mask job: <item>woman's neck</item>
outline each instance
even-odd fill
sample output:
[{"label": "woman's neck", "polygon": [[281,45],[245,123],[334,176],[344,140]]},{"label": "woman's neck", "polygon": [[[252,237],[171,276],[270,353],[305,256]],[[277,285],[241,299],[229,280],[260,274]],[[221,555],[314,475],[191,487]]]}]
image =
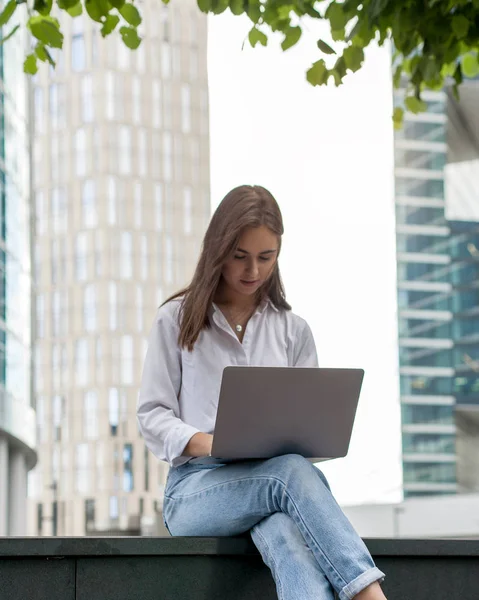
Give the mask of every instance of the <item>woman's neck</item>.
[{"label": "woman's neck", "polygon": [[237,308],[243,310],[251,309],[258,305],[258,298],[257,294],[249,295],[244,295],[236,293],[235,291],[220,282],[214,298],[214,302],[219,305]]}]

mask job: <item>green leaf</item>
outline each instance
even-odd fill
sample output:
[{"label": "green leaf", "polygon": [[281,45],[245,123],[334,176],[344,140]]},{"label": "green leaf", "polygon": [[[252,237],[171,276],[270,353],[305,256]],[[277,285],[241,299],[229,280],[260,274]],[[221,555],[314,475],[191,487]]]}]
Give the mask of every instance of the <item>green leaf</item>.
[{"label": "green leaf", "polygon": [[52,67],[55,67],[56,64],[51,55],[42,43],[37,43],[35,50],[36,55],[41,61],[45,62],[49,62]]},{"label": "green leaf", "polygon": [[221,14],[228,8],[229,4],[229,0],[212,0],[212,10],[213,14],[217,15]]},{"label": "green leaf", "polygon": [[462,39],[466,37],[469,31],[470,26],[470,22],[465,16],[461,15],[457,15],[452,18],[451,26],[456,36],[460,39]]},{"label": "green leaf", "polygon": [[479,55],[477,54],[470,53],[464,56],[463,56],[461,61],[462,67],[462,71],[465,76],[469,78],[475,78],[479,73]]},{"label": "green leaf", "polygon": [[245,4],[246,4],[245,12],[253,23],[258,23],[262,17],[261,12],[260,5],[258,0],[246,0]]},{"label": "green leaf", "polygon": [[114,30],[120,21],[120,18],[116,15],[108,15],[100,31],[103,38],[104,37],[105,37],[114,31]]},{"label": "green leaf", "polygon": [[37,57],[32,53],[27,56],[27,57],[24,62],[24,72],[27,74],[33,75],[37,73],[38,69],[37,62]]},{"label": "green leaf", "polygon": [[81,2],[77,2],[74,6],[68,9],[67,10],[68,13],[73,19],[82,15],[83,9]]},{"label": "green leaf", "polygon": [[137,49],[141,42],[141,38],[139,37],[136,29],[132,27],[126,27],[124,26],[119,29],[123,41],[126,46],[131,49]]},{"label": "green leaf", "polygon": [[276,11],[277,15],[280,20],[290,20],[290,16],[295,7],[291,4],[285,4],[287,5],[279,6]]},{"label": "green leaf", "polygon": [[281,45],[283,51],[286,51],[297,43],[301,37],[302,31],[300,27],[290,27],[285,33],[285,37]]},{"label": "green leaf", "polygon": [[317,40],[317,45],[319,49],[320,50],[324,53],[329,55],[334,54],[336,54],[336,51],[329,45],[321,39]]},{"label": "green leaf", "polygon": [[332,1],[328,7],[325,13],[325,18],[330,21],[331,29],[332,31],[336,31],[344,29],[350,18],[344,13],[343,6],[335,1]]},{"label": "green leaf", "polygon": [[206,13],[207,13],[211,10],[212,6],[212,0],[197,0],[197,4],[201,12]]},{"label": "green leaf", "polygon": [[355,46],[351,45],[344,49],[343,53],[343,57],[347,68],[354,72],[360,69],[361,66],[364,59],[364,52],[362,48]]},{"label": "green leaf", "polygon": [[142,19],[138,10],[133,4],[129,3],[125,3],[119,11],[121,15],[128,23],[134,27],[138,27],[141,23]]},{"label": "green leaf", "polygon": [[51,11],[52,5],[52,0],[34,0],[33,9],[37,12],[42,15],[49,15]]},{"label": "green leaf", "polygon": [[27,25],[34,37],[39,41],[48,46],[55,48],[62,48],[64,37],[59,28],[59,24],[57,20],[49,16],[43,16],[33,16],[28,20]]},{"label": "green leaf", "polygon": [[[125,3],[125,0],[109,0],[111,5],[115,8],[119,10],[122,8]],[[166,4],[169,0],[166,0],[168,1],[164,3]]]},{"label": "green leaf", "polygon": [[405,100],[406,109],[415,114],[427,111],[427,104],[423,101],[419,99],[414,96],[408,96]]},{"label": "green leaf", "polygon": [[107,17],[110,11],[112,5],[110,4],[108,0],[85,0],[85,8],[87,12],[91,19],[98,22],[103,23],[105,17]]},{"label": "green leaf", "polygon": [[253,48],[255,47],[257,43],[259,43],[264,46],[268,45],[267,44],[267,36],[261,31],[255,27],[253,27],[250,31],[248,35],[248,38],[250,43]]},{"label": "green leaf", "polygon": [[57,0],[58,5],[62,10],[66,10],[67,11],[75,6],[79,1],[80,0]]},{"label": "green leaf", "polygon": [[404,112],[403,108],[399,107],[395,107],[393,114],[393,117],[394,129],[401,129],[403,124]]},{"label": "green leaf", "polygon": [[314,86],[326,84],[329,77],[329,72],[323,59],[320,59],[313,64],[311,68],[307,71],[306,78],[309,83]]},{"label": "green leaf", "polygon": [[7,4],[4,9],[0,15],[0,26],[3,26],[8,23],[8,22],[14,13],[16,9],[17,5],[15,0],[10,0]]},{"label": "green leaf", "polygon": [[403,66],[402,64],[398,64],[394,72],[393,78],[393,82],[394,88],[398,89],[400,85]]},{"label": "green leaf", "polygon": [[230,4],[229,4],[231,12],[235,15],[238,16],[244,13],[244,4],[243,0],[230,0]]},{"label": "green leaf", "polygon": [[97,3],[93,0],[85,0],[85,9],[90,18],[95,21],[101,23],[103,22],[103,16],[98,7]]},{"label": "green leaf", "polygon": [[19,29],[20,25],[16,25],[6,36],[0,39],[0,46],[10,39],[16,32]]},{"label": "green leaf", "polygon": [[341,28],[343,29],[333,30],[331,32],[331,36],[334,42],[335,41],[344,41],[346,37],[346,33],[345,28]]}]

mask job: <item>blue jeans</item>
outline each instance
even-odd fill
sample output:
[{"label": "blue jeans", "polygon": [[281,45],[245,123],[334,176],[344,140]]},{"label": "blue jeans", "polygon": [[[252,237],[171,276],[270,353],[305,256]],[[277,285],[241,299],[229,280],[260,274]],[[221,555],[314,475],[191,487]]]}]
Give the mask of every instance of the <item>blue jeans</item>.
[{"label": "blue jeans", "polygon": [[216,465],[186,464],[170,470],[165,491],[164,510],[165,523],[173,536],[233,536],[251,530],[252,539],[272,573],[280,600],[333,600],[335,590],[341,600],[349,600],[373,582],[382,580],[385,576],[375,565],[366,547],[333,497],[323,473],[300,455],[290,454],[269,459]]}]

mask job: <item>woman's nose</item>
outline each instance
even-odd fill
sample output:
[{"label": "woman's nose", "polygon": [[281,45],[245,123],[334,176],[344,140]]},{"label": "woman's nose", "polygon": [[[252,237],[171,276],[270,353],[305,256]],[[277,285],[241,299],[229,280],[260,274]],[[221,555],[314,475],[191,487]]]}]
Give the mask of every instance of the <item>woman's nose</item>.
[{"label": "woman's nose", "polygon": [[259,272],[259,268],[258,263],[256,260],[251,260],[248,265],[248,269],[249,273],[253,275],[253,276],[257,276]]}]

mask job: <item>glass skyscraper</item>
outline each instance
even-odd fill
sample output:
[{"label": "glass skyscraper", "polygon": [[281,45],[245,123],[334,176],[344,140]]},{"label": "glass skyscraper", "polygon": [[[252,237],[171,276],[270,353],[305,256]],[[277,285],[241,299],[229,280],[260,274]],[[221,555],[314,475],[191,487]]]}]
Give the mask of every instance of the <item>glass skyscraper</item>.
[{"label": "glass skyscraper", "polygon": [[35,412],[32,405],[31,374],[31,286],[30,185],[28,80],[23,74],[22,64],[26,46],[26,32],[20,30],[9,42],[0,47],[0,288],[0,536],[26,534],[26,518],[27,472],[36,464],[35,437]]},{"label": "glass skyscraper", "polygon": [[[473,491],[479,483],[472,474],[474,467],[469,457],[472,444],[477,443],[476,452],[479,456],[479,441],[474,442],[475,420],[471,407],[479,405],[479,178],[479,139],[470,132],[478,131],[473,108],[479,101],[479,82],[466,82],[463,102],[456,102],[447,91],[424,93],[429,110],[419,115],[406,114],[403,128],[395,133],[395,186],[400,386],[402,422],[403,489],[405,497]],[[404,91],[400,89],[395,95],[395,105],[401,105]]]}]

